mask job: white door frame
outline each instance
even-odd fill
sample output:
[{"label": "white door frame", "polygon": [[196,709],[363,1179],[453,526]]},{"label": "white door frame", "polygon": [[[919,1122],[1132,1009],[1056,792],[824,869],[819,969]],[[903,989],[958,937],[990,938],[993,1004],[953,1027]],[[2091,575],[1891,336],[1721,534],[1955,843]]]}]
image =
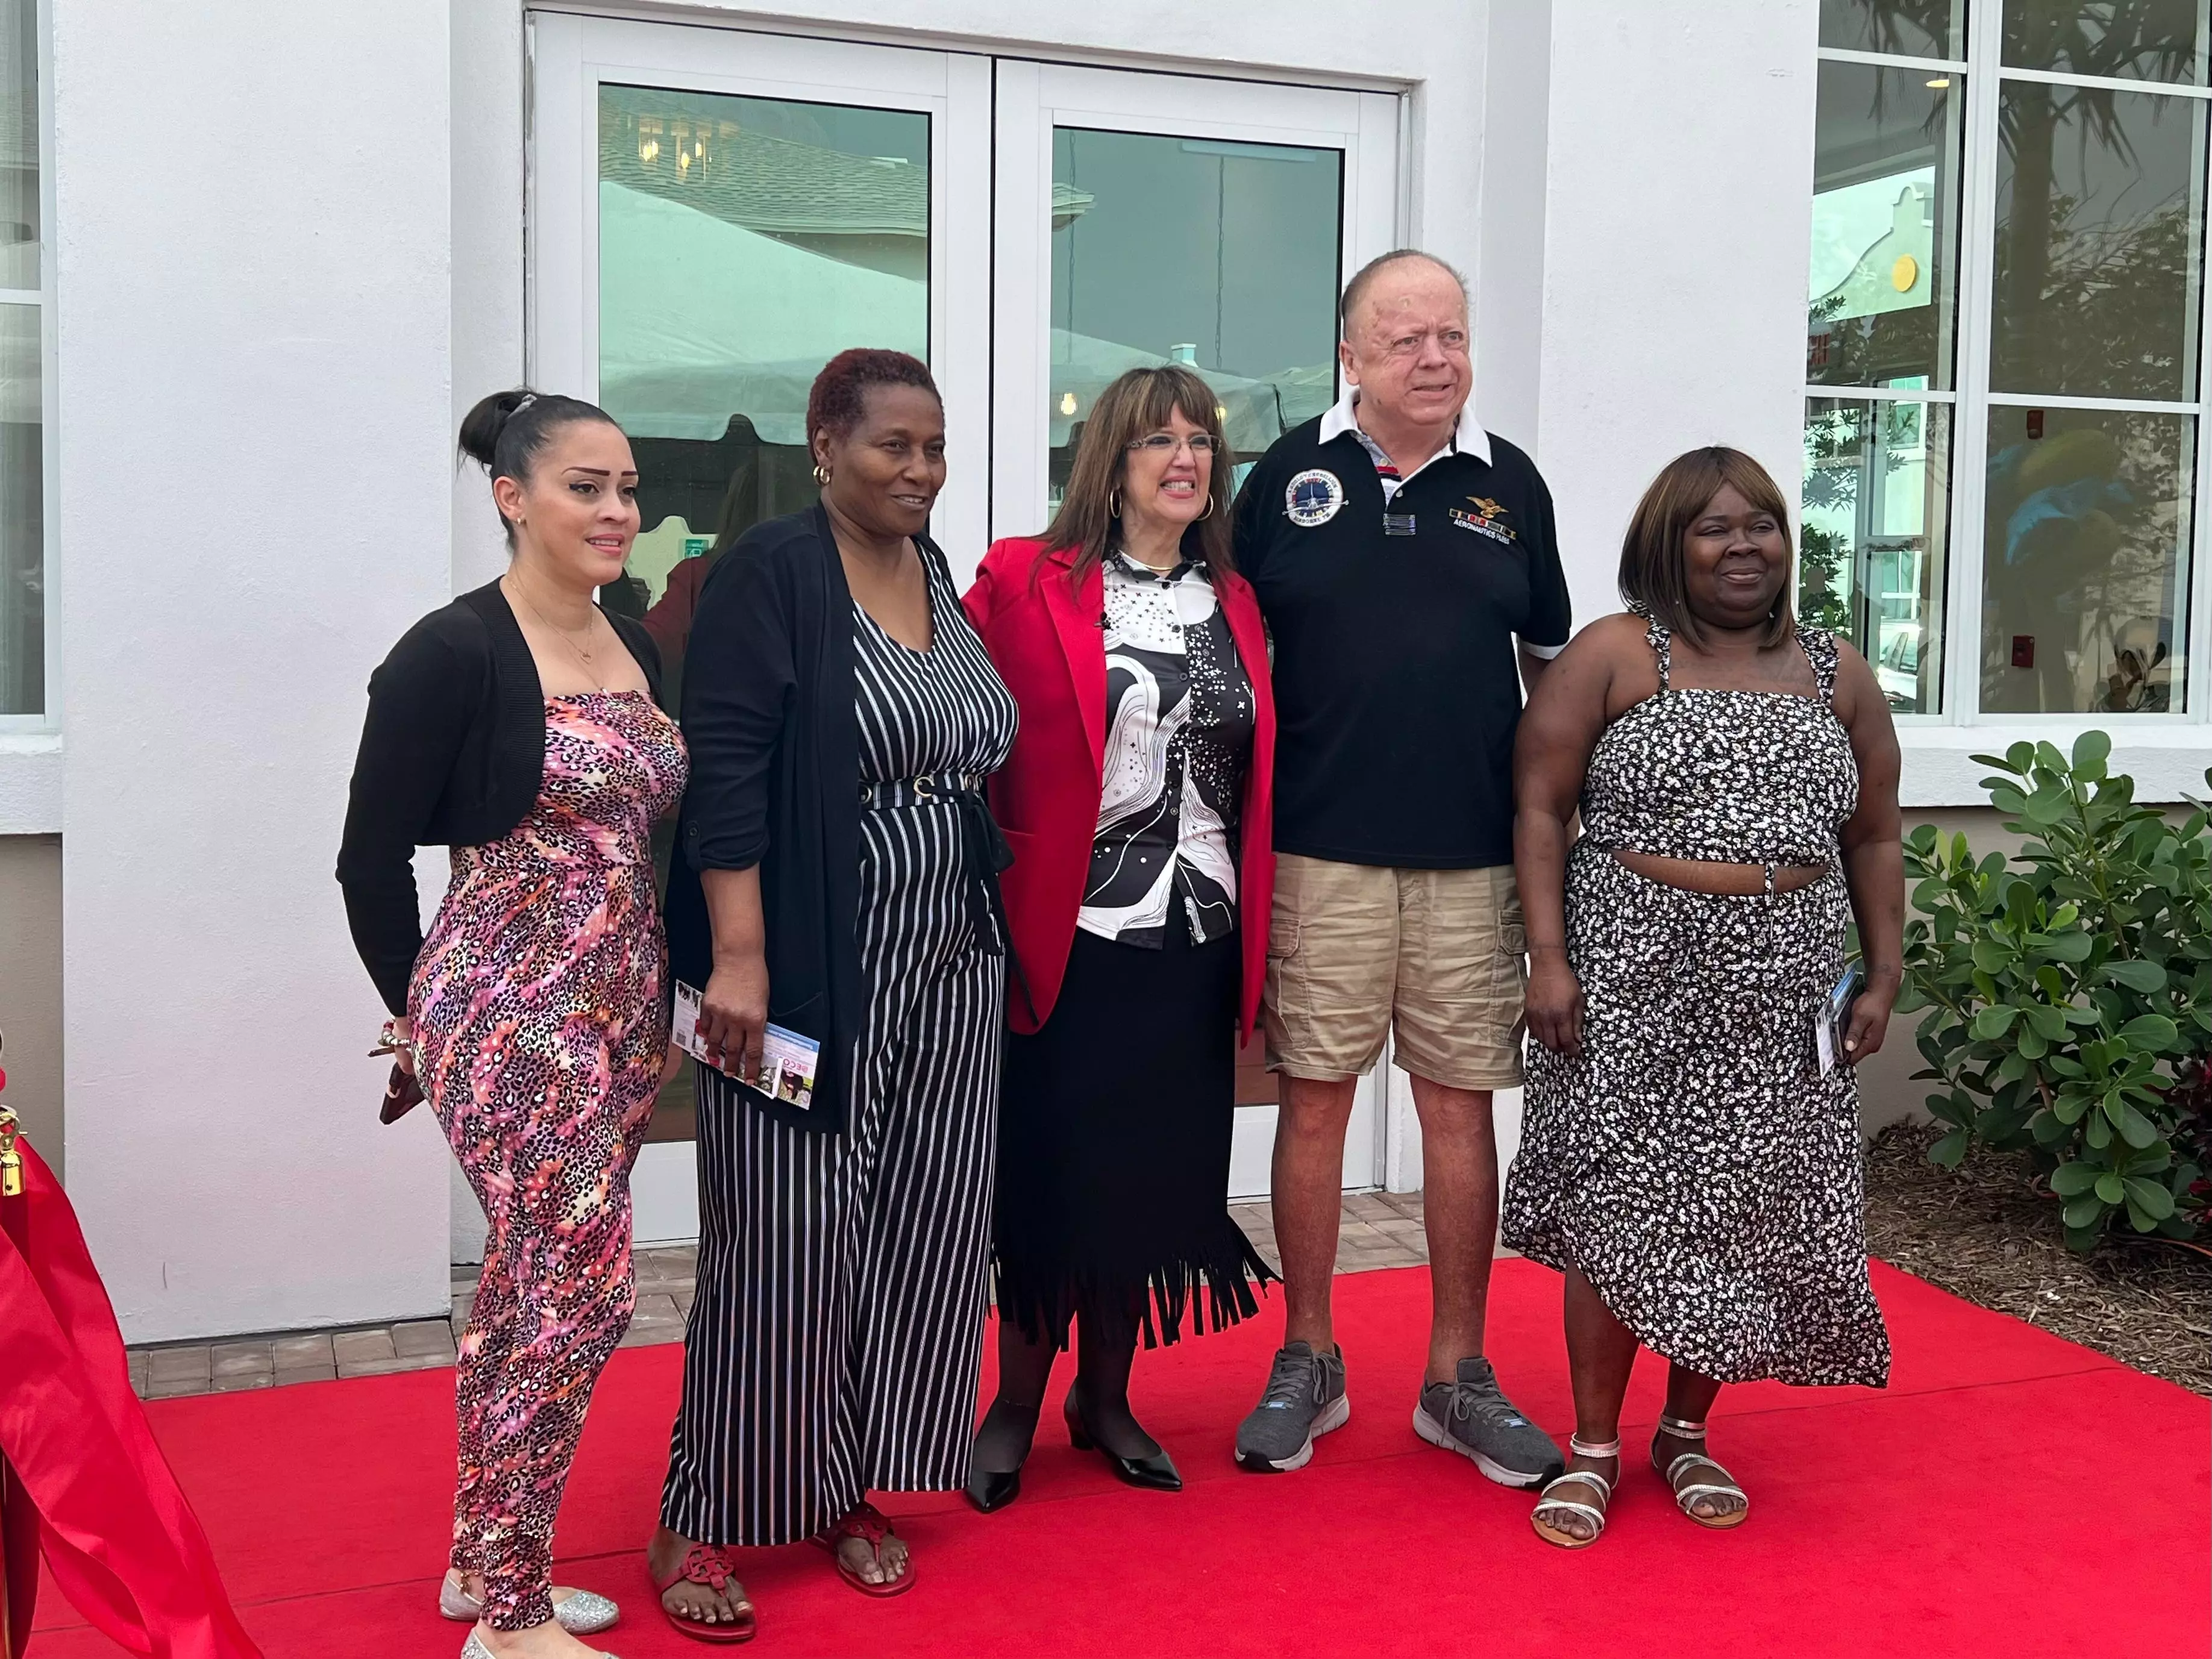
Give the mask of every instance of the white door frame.
[{"label": "white door frame", "polygon": [[1001,59],[997,65],[996,302],[994,307],[991,536],[1034,535],[1042,525],[1048,495],[1053,133],[1062,126],[1344,151],[1340,283],[1368,260],[1400,244],[1398,160],[1401,98],[1395,94]]},{"label": "white door frame", "polygon": [[956,446],[934,518],[933,534],[949,548],[982,548],[988,527],[988,455],[980,439],[960,449],[957,434],[985,433],[989,425],[991,59],[974,54],[817,39],[678,23],[642,22],[563,14],[536,15],[532,60],[535,83],[527,181],[527,360],[532,384],[595,400],[599,397],[598,88],[605,82],[775,100],[919,111],[930,114],[929,355]]},{"label": "white door frame", "polygon": [[[931,115],[929,358],[945,399],[953,460],[936,518],[937,534],[963,580],[991,538],[1040,529],[1046,500],[1050,300],[1050,195],[1053,127],[1066,125],[1345,151],[1340,280],[1403,239],[1401,95],[1041,63],[962,52],[772,34],[709,25],[533,13],[526,201],[526,339],[530,383],[596,400],[599,395],[597,88],[604,82],[925,112]],[[1346,1186],[1397,1185],[1409,1166],[1418,1181],[1418,1140],[1407,1162],[1397,1118],[1410,1119],[1387,1052],[1358,1086],[1345,1153]],[[639,1244],[688,1240],[698,1232],[692,1144],[647,1145],[632,1178]],[[1263,1197],[1276,1108],[1239,1109],[1231,1194]]]}]

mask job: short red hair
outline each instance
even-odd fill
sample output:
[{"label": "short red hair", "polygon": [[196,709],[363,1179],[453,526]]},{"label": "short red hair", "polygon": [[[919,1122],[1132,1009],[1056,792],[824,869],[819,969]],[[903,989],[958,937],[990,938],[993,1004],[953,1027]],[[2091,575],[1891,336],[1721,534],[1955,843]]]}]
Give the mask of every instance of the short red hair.
[{"label": "short red hair", "polygon": [[881,348],[849,348],[834,356],[816,377],[810,391],[806,412],[806,441],[811,448],[814,434],[825,429],[840,440],[848,436],[863,416],[866,390],[881,385],[909,385],[927,391],[942,405],[942,397],[926,364],[907,353]]}]

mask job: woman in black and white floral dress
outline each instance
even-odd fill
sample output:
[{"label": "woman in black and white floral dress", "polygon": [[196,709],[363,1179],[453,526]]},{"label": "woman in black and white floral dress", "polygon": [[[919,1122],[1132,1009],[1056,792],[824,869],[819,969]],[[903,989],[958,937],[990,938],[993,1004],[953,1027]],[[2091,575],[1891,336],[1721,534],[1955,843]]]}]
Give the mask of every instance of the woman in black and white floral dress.
[{"label": "woman in black and white floral dress", "polygon": [[[1855,1063],[1879,1049],[1900,980],[1903,878],[1897,793],[1899,756],[1886,699],[1863,657],[1829,633],[1793,621],[1786,505],[1767,473],[1741,451],[1706,448],[1671,463],[1643,498],[1624,544],[1620,586],[1635,613],[1593,624],[1555,661],[1532,696],[1516,747],[1516,869],[1530,938],[1530,1061],[1522,1147],[1507,1184],[1504,1241],[1566,1275],[1565,1323],[1578,1420],[1567,1472],[1547,1486],[1532,1519],[1540,1537],[1571,1549],[1596,1541],[1619,1471],[1618,1414],[1639,1344],[1671,1361],[1667,1404],[1650,1454],[1685,1516],[1706,1528],[1734,1527],[1748,1516],[1748,1498],[1705,1450],[1705,1417],[1723,1384],[1769,1377],[1796,1384],[1885,1384],[1890,1348],[1867,1274]],[[1846,924],[1856,917],[1868,981],[1824,1061],[1814,1021],[1844,966]],[[1568,826],[1579,808],[1584,833],[1570,855]]]}]

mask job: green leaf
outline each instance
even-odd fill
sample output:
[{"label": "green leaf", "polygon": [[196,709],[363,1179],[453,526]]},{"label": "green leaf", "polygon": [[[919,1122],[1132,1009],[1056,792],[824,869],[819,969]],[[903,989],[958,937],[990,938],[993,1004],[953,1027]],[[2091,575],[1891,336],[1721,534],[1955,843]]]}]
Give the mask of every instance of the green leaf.
[{"label": "green leaf", "polygon": [[1942,1167],[1955,1169],[1963,1159],[1968,1146],[1968,1135],[1965,1129],[1954,1129],[1938,1140],[1929,1149],[1928,1154],[1929,1161]]},{"label": "green leaf", "polygon": [[2079,733],[2073,745],[2072,760],[2077,771],[2086,761],[2100,765],[2107,760],[2111,753],[2112,744],[2109,736],[2102,730],[2093,729]]},{"label": "green leaf", "polygon": [[1993,975],[2002,972],[2018,960],[2016,953],[2002,942],[1983,939],[1972,946],[1971,954],[1975,966],[1982,971]]},{"label": "green leaf", "polygon": [[2173,1020],[2163,1014],[2147,1014],[2135,1017],[2121,1027],[2118,1035],[2136,1046],[2155,1052],[2162,1052],[2176,1044],[2179,1032]]},{"label": "green leaf", "polygon": [[2068,1022],[2063,1010],[2041,1004],[2030,1004],[2022,1009],[2023,1015],[2037,1033],[2049,1042],[2055,1043],[2065,1041],[2068,1034]]},{"label": "green leaf", "polygon": [[1975,1016],[1972,1025],[1972,1034],[1978,1040],[1991,1040],[2002,1037],[2013,1026],[2017,1011],[2009,1005],[1997,1003],[1983,1008]]},{"label": "green leaf", "polygon": [[2066,772],[2068,765],[2065,755],[2054,745],[2047,741],[2039,741],[2034,747],[2035,765],[2048,772],[2063,775]]},{"label": "green leaf", "polygon": [[2099,1172],[2079,1160],[2069,1160],[2060,1165],[2051,1175],[2050,1185],[2053,1193],[2063,1199],[2074,1198],[2090,1190],[2100,1178]]},{"label": "green leaf", "polygon": [[2036,756],[2035,745],[2024,740],[2008,746],[2003,761],[1991,763],[2002,765],[2006,769],[2016,774],[2025,774],[2034,763]]},{"label": "green leaf", "polygon": [[2142,1178],[2129,1178],[2124,1181],[2124,1193],[2131,1208],[2138,1210],[2156,1222],[2173,1214],[2175,1208],[2172,1194],[2162,1184]]},{"label": "green leaf", "polygon": [[2068,1202],[2062,1213],[2063,1224],[2069,1229],[2087,1228],[2100,1221],[2108,1206],[2093,1191]]},{"label": "green leaf", "polygon": [[2038,942],[2036,948],[2039,953],[2057,961],[2069,963],[2080,962],[2091,955],[2095,942],[2086,930],[2053,934]]},{"label": "green leaf", "polygon": [[2142,993],[2154,993],[2166,989],[2167,971],[2162,964],[2138,959],[2114,960],[2105,964],[2102,972],[2111,980]]},{"label": "green leaf", "polygon": [[2122,1178],[2116,1173],[2107,1171],[2097,1176],[2094,1184],[2095,1194],[2106,1205],[2118,1205],[2125,1200],[2125,1189]]},{"label": "green leaf", "polygon": [[2154,1145],[2159,1137],[2156,1126],[2130,1103],[2122,1100],[2115,1121],[2122,1138],[2130,1146],[2138,1149],[2147,1148]]}]

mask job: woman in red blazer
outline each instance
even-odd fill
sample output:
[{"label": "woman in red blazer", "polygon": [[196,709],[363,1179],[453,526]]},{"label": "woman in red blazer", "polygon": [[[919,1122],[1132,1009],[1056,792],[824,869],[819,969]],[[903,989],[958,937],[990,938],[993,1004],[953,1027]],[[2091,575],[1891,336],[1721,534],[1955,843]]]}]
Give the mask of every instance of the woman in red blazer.
[{"label": "woman in red blazer", "polygon": [[1136,1346],[1225,1324],[1257,1312],[1253,1287],[1273,1276],[1226,1212],[1237,1031],[1249,1034],[1261,995],[1273,881],[1271,807],[1274,715],[1261,618],[1251,588],[1231,568],[1231,467],[1212,391],[1191,370],[1172,366],[1126,373],[1102,394],[1083,429],[1064,503],[1043,538],[1002,541],[992,547],[964,602],[1022,717],[1011,760],[991,781],[991,805],[1015,856],[1001,882],[1018,964],[1003,1074],[994,1225],[1000,1334],[1000,1390],[980,1431],[968,1494],[987,1513],[1014,1499],[1055,1355],[1078,1326],[1078,1371],[1066,1412],[1073,1444],[1098,1449],[1125,1481],[1179,1491],[1175,1464],[1131,1414],[1126,1389]]}]

